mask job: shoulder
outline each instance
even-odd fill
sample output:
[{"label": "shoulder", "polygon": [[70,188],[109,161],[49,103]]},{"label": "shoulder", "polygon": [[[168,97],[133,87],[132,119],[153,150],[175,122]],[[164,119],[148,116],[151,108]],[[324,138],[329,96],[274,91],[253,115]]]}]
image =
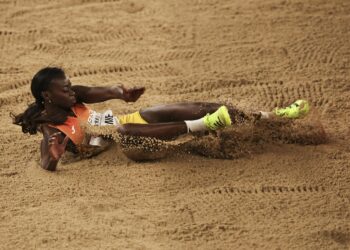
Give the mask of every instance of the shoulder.
[{"label": "shoulder", "polygon": [[72,109],[75,114],[78,113],[86,112],[90,111],[90,108],[82,102],[77,102],[72,108]]}]

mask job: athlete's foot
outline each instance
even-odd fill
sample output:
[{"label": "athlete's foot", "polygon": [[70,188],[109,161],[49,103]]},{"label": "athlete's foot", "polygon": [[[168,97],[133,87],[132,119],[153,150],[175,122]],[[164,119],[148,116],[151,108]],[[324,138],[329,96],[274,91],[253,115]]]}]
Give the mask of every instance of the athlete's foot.
[{"label": "athlete's foot", "polygon": [[310,107],[308,102],[304,100],[297,100],[289,106],[284,108],[275,108],[273,112],[276,116],[286,118],[294,119],[301,118],[307,115],[309,111]]},{"label": "athlete's foot", "polygon": [[231,125],[232,123],[228,110],[226,106],[221,106],[218,110],[211,114],[207,114],[204,118],[204,123],[207,128],[211,130],[216,130]]}]

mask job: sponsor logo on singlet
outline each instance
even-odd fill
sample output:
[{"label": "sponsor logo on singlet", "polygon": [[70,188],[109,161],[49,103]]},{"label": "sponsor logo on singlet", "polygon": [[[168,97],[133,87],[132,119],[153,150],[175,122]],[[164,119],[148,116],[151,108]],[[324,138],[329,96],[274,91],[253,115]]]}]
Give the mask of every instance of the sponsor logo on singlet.
[{"label": "sponsor logo on singlet", "polygon": [[116,125],[118,124],[118,120],[117,119],[113,114],[111,110],[108,110],[103,113],[101,113],[91,110],[89,115],[88,122],[90,124],[94,126],[101,126],[112,125]]}]

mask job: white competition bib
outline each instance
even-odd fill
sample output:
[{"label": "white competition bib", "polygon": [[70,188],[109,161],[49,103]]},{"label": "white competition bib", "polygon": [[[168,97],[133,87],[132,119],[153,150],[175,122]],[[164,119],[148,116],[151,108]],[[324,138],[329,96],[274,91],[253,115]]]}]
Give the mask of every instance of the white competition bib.
[{"label": "white competition bib", "polygon": [[[115,125],[119,124],[117,117],[114,117],[112,111],[110,110],[105,111],[104,113],[99,113],[95,111],[91,110],[89,115],[88,122],[90,125],[97,126]],[[102,137],[98,136],[92,136],[90,139],[89,144],[95,146],[101,146],[105,143],[102,142],[104,141]]]},{"label": "white competition bib", "polygon": [[88,122],[90,125],[97,126],[116,125],[119,123],[117,117],[113,116],[113,114],[111,110],[108,110],[103,113],[99,113],[95,111],[91,110],[89,115]]}]

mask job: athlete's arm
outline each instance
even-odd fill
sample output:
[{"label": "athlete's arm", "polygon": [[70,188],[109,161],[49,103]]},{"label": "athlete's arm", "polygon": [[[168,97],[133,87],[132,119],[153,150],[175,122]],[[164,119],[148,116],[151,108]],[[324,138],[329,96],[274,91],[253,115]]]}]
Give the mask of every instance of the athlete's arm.
[{"label": "athlete's arm", "polygon": [[128,89],[123,86],[103,87],[91,87],[79,85],[75,85],[71,87],[75,93],[77,101],[87,103],[96,103],[106,101],[112,99],[119,99],[123,100],[127,102],[134,102],[144,93],[145,89],[144,87],[136,87]]},{"label": "athlete's arm", "polygon": [[66,138],[59,130],[43,125],[42,130],[44,138],[41,142],[41,164],[42,168],[43,168],[50,171],[55,171],[59,160],[65,151],[65,149],[69,139],[66,135]]}]

